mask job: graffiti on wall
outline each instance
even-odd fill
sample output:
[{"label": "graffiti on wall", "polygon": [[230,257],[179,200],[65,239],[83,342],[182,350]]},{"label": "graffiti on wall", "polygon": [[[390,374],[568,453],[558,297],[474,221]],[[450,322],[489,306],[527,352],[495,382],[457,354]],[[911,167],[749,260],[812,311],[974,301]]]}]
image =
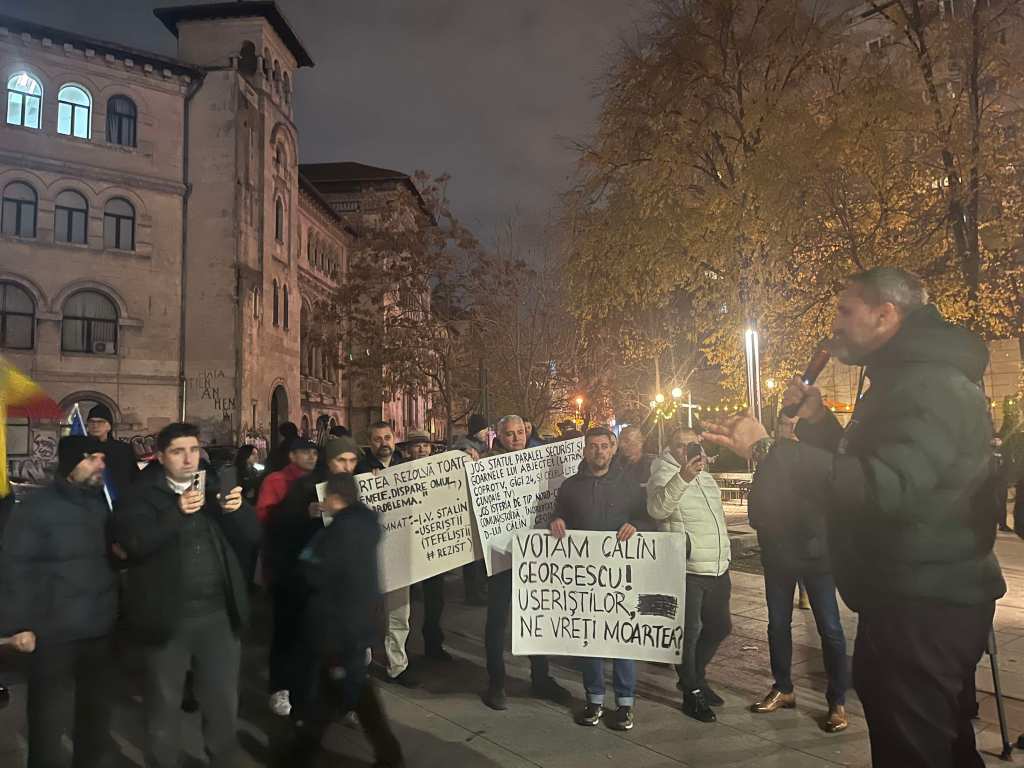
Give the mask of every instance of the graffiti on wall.
[{"label": "graffiti on wall", "polygon": [[58,434],[55,430],[33,429],[29,456],[12,458],[9,462],[9,473],[11,478],[16,481],[39,483],[45,483],[52,479],[56,467]]},{"label": "graffiti on wall", "polygon": [[229,379],[223,369],[204,369],[186,379],[186,394],[193,402],[197,399],[204,403],[204,406],[220,413],[223,419],[230,420],[236,408],[235,399],[233,393],[234,386],[233,381]]}]

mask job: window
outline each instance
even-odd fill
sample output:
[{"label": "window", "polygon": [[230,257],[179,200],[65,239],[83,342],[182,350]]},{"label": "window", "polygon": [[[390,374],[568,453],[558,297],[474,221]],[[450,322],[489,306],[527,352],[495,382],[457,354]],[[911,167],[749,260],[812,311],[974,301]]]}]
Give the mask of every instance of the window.
[{"label": "window", "polygon": [[32,349],[34,337],[34,301],[28,292],[16,284],[9,282],[0,282],[0,347],[11,349]]},{"label": "window", "polygon": [[125,96],[115,96],[108,99],[107,110],[107,139],[110,144],[131,147],[136,147],[137,110],[133,101]]},{"label": "window", "polygon": [[87,228],[88,206],[84,197],[76,191],[66,190],[57,195],[55,206],[55,229],[54,234],[56,242],[87,244]]},{"label": "window", "polygon": [[0,230],[3,234],[30,238],[36,236],[37,195],[31,186],[21,182],[12,182],[4,188],[2,200],[2,222],[0,222]]},{"label": "window", "polygon": [[10,77],[7,84],[7,123],[36,129],[40,129],[41,104],[42,90],[40,82],[26,72],[18,72]]},{"label": "window", "polygon": [[80,86],[68,84],[62,87],[58,93],[58,110],[57,127],[58,133],[85,139],[90,138],[91,132],[90,122],[92,101],[89,93]]},{"label": "window", "polygon": [[117,310],[113,302],[102,294],[95,291],[86,290],[74,294],[64,303],[62,326],[62,351],[95,354],[112,354],[116,352],[117,340]]},{"label": "window", "polygon": [[131,251],[135,250],[135,209],[130,203],[121,198],[112,198],[106,205],[104,212],[104,248]]},{"label": "window", "polygon": [[277,198],[275,205],[275,238],[277,242],[282,243],[284,242],[284,206],[281,198]]},{"label": "window", "polygon": [[283,291],[283,328],[288,331],[289,328],[289,287],[284,284]]},{"label": "window", "polygon": [[273,285],[272,308],[272,320],[273,326],[277,327],[279,324],[279,282],[274,278]]},{"label": "window", "polygon": [[24,417],[16,417],[8,416],[6,422],[6,448],[8,456],[30,456],[30,440],[29,419]]}]

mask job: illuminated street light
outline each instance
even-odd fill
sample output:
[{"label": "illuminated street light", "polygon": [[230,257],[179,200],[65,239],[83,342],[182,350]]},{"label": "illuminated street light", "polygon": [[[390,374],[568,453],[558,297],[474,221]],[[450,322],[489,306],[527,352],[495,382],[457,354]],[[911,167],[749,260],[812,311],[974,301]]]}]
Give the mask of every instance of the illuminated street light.
[{"label": "illuminated street light", "polygon": [[773,378],[769,378],[765,380],[765,385],[768,390],[774,390],[776,387],[776,382]]},{"label": "illuminated street light", "polygon": [[665,399],[664,395],[660,392],[655,395],[655,400],[657,404],[661,404],[664,403]]},{"label": "illuminated street light", "polygon": [[575,403],[576,401],[577,408],[582,408],[583,402],[583,398],[581,397],[577,397]]},{"label": "illuminated street light", "polygon": [[675,399],[678,399],[682,397],[682,390],[678,387],[674,387],[671,392],[671,396]]}]

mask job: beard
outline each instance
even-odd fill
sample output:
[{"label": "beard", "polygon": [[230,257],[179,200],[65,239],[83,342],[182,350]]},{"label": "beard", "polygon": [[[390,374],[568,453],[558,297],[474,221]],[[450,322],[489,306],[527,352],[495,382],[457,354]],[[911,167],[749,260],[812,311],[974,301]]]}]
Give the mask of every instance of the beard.
[{"label": "beard", "polygon": [[862,365],[866,352],[857,345],[843,337],[833,337],[828,344],[828,348],[834,358],[845,365],[856,366]]}]

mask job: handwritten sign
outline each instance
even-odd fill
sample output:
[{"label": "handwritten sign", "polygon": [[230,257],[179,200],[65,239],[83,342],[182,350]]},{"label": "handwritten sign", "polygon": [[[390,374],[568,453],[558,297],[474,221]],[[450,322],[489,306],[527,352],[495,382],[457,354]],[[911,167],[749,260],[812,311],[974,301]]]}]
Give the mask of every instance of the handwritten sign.
[{"label": "handwritten sign", "polygon": [[566,478],[576,473],[582,458],[583,438],[578,438],[514,452],[491,456],[466,465],[470,493],[488,575],[509,570],[512,564],[511,541],[516,532],[538,526],[546,526],[552,515],[556,492]]},{"label": "handwritten sign", "polygon": [[480,557],[474,538],[465,472],[466,454],[458,450],[445,453],[397,465],[381,471],[378,475],[367,473],[356,476],[361,501],[381,514],[383,533],[380,549],[382,591],[390,592],[464,565]]},{"label": "handwritten sign", "polygon": [[682,652],[685,591],[685,560],[683,538],[675,533],[638,533],[625,542],[618,541],[614,532],[569,531],[559,540],[544,531],[526,531],[516,534],[513,547],[513,653],[517,655],[543,654],[628,659],[679,664]]}]

